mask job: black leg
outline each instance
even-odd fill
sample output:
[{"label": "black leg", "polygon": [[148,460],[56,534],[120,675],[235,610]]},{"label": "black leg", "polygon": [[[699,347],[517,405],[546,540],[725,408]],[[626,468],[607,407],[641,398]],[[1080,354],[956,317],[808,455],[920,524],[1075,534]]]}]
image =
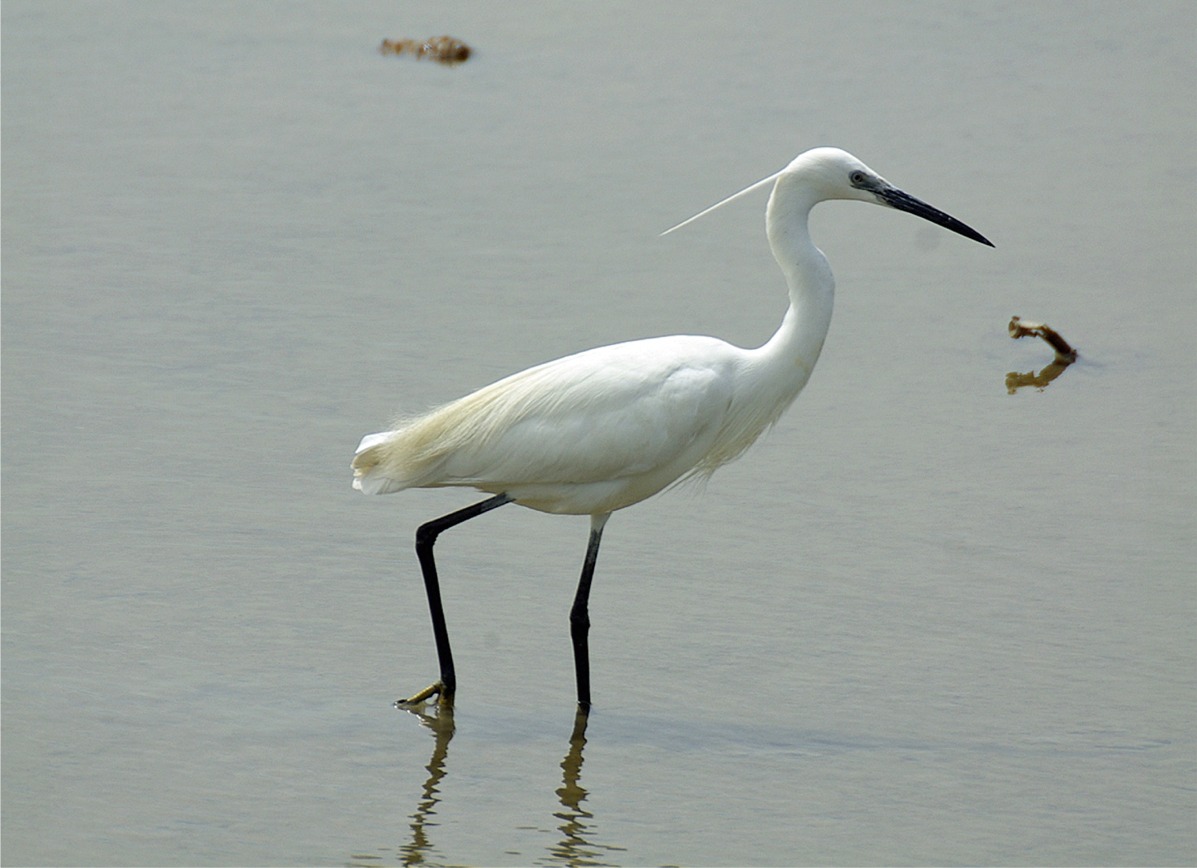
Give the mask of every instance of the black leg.
[{"label": "black leg", "polygon": [[407,699],[398,700],[397,704],[401,706],[420,704],[432,696],[438,696],[441,704],[451,706],[456,688],[455,672],[439,587],[439,582],[432,548],[441,532],[512,501],[509,495],[502,493],[426,523],[418,528],[416,535],[416,549],[426,588],[440,668],[440,680]]},{"label": "black leg", "polygon": [[599,516],[593,516],[588,546],[577,590],[570,615],[571,636],[574,652],[579,713],[585,714],[589,712],[591,704],[588,647],[589,618],[588,601],[604,525],[610,513]]}]

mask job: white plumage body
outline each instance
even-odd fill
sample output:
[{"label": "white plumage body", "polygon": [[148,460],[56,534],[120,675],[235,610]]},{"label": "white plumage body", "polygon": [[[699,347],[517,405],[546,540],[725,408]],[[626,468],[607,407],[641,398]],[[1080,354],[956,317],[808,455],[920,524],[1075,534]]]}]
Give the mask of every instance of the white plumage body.
[{"label": "white plumage body", "polygon": [[762,376],[762,350],[744,350],[712,337],[670,336],[596,348],[530,368],[399,425],[396,430],[364,437],[355,460],[355,486],[366,493],[387,493],[414,487],[466,486],[493,493],[507,492],[519,504],[547,512],[589,515],[611,512],[639,501],[694,473],[709,473],[747,448],[777,417],[801,386],[791,379],[788,400],[763,407],[742,401],[747,383]]},{"label": "white plumage body", "polygon": [[570,617],[580,713],[590,710],[588,599],[604,525],[613,511],[632,505],[691,475],[707,474],[741,454],[782,414],[808,381],[829,328],[835,283],[824,255],[810,242],[808,216],[815,204],[830,199],[851,199],[885,205],[920,216],[981,243],[990,243],[970,227],[898,189],[843,150],[822,147],[800,155],[784,169],[736,195],[775,181],[765,215],[769,244],[788,284],[790,305],[777,332],[759,349],[742,349],[712,337],[677,336],[646,339],[597,348],[532,367],[419,416],[399,422],[394,430],[364,437],[353,459],[354,487],[373,495],[420,487],[466,486],[492,493],[491,497],[421,525],[416,535],[416,549],[427,591],[441,670],[441,679],[398,704],[415,708],[434,695],[446,706],[453,702],[456,680],[432,547],[440,532],[510,502],[550,513],[590,515],[591,533]]},{"label": "white plumage body", "polygon": [[812,243],[808,229],[809,212],[819,202],[836,198],[864,201],[909,211],[986,244],[990,243],[966,225],[895,188],[849,153],[833,148],[818,148],[800,155],[783,170],[731,197],[775,181],[765,214],[769,244],[788,284],[790,305],[776,334],[759,349],[741,349],[713,337],[677,336],[646,339],[597,348],[532,367],[422,415],[399,422],[395,430],[364,437],[353,460],[354,487],[374,495],[418,487],[464,486],[511,497],[518,504],[552,513],[587,514],[602,522],[611,512],[645,499],[690,474],[707,474],[741,454],[780,416],[808,381],[827,334],[833,308],[834,279],[824,256]]}]

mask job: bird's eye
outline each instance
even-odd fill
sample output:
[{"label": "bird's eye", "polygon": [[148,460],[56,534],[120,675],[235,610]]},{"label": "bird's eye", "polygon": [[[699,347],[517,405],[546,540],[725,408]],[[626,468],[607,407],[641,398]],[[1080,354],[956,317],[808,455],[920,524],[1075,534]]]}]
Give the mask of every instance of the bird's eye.
[{"label": "bird's eye", "polygon": [[867,179],[866,173],[859,171],[853,171],[849,176],[851,184],[856,187],[860,187],[863,186]]}]

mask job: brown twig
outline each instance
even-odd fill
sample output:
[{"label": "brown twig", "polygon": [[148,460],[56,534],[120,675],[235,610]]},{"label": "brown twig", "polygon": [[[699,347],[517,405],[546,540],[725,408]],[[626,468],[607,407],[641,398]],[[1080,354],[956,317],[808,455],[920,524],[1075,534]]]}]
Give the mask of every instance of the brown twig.
[{"label": "brown twig", "polygon": [[413,54],[419,59],[428,58],[444,64],[450,65],[464,62],[470,57],[472,50],[466,43],[447,35],[442,35],[423,40],[407,39],[392,40],[384,38],[378,51],[383,54]]},{"label": "brown twig", "polygon": [[1021,320],[1020,316],[1013,316],[1008,327],[1011,338],[1018,339],[1027,336],[1040,337],[1050,345],[1055,352],[1057,361],[1066,363],[1070,363],[1076,360],[1078,354],[1059,333],[1046,324],[1026,321]]}]

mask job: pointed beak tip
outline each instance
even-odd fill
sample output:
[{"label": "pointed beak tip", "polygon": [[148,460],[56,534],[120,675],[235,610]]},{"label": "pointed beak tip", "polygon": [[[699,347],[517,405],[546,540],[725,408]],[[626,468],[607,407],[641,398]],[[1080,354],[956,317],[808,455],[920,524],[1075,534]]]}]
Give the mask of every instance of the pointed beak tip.
[{"label": "pointed beak tip", "polygon": [[994,248],[996,246],[988,239],[978,233],[974,236],[965,235],[968,237],[988,247]]},{"label": "pointed beak tip", "polygon": [[887,187],[877,193],[879,200],[886,205],[922,218],[958,234],[991,247],[996,247],[992,242],[966,224],[921,200],[897,188]]}]

